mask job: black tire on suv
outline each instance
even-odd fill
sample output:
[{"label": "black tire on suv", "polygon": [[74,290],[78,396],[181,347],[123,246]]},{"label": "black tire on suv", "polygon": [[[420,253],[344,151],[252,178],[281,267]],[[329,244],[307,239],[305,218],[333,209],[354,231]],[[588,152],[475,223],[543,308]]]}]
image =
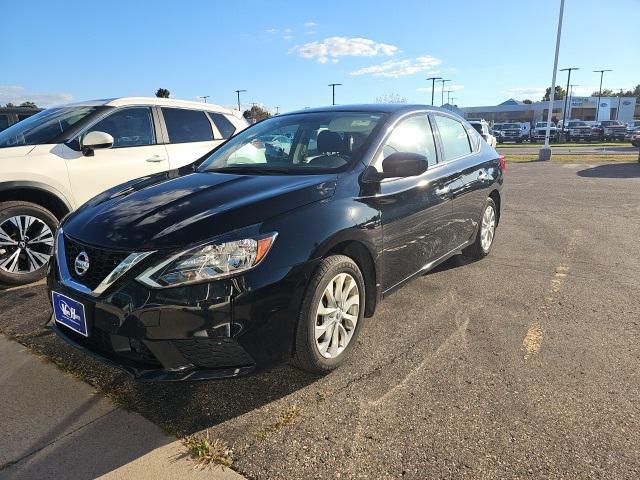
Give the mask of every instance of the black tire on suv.
[{"label": "black tire on suv", "polygon": [[0,202],[0,282],[17,285],[33,282],[43,278],[46,274],[48,262],[53,249],[55,231],[59,223],[57,218],[47,209],[34,203],[19,201]]}]

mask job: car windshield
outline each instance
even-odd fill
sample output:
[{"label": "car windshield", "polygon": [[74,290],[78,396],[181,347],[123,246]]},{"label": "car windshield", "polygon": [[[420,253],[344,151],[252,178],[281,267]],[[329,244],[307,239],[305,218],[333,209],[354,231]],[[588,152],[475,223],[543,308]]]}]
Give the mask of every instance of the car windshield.
[{"label": "car windshield", "polygon": [[0,148],[25,145],[34,145],[50,143],[56,137],[62,133],[68,128],[83,118],[95,111],[97,107],[62,107],[58,108],[50,108],[17,123],[0,133]]},{"label": "car windshield", "polygon": [[521,127],[517,124],[504,124],[503,123],[502,128],[509,128],[516,129],[514,128],[519,128]]},{"label": "car windshield", "polygon": [[570,127],[587,126],[589,126],[586,123],[582,122],[569,122],[568,126]]},{"label": "car windshield", "polygon": [[328,112],[292,114],[270,118],[240,133],[212,153],[199,167],[198,171],[211,171],[256,174],[307,174],[337,171],[350,164],[361,156],[364,146],[386,115],[379,113],[368,113],[332,111]]}]

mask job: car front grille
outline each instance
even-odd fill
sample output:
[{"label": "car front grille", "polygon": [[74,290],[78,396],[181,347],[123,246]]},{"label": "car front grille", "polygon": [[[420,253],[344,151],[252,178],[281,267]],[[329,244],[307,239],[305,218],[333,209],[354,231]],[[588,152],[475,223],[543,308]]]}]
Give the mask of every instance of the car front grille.
[{"label": "car front grille", "polygon": [[[65,256],[65,260],[69,273],[74,280],[93,290],[129,255],[129,252],[115,251],[102,249],[83,244],[65,235],[64,242]],[[78,274],[75,267],[75,263],[76,259],[81,252],[85,252],[89,260],[89,269],[82,275]]]},{"label": "car front grille", "polygon": [[255,363],[251,357],[246,352],[235,340],[228,339],[191,338],[193,339],[174,340],[173,344],[188,361],[197,367],[204,368],[212,368],[251,366]]}]

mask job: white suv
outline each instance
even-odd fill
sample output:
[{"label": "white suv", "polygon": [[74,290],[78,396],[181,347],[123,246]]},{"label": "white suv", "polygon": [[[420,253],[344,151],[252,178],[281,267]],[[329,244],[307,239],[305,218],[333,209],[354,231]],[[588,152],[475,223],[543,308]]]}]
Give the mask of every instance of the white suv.
[{"label": "white suv", "polygon": [[200,158],[234,134],[248,126],[240,112],[211,104],[156,98],[120,98],[78,103],[47,109],[0,132],[0,282],[19,284],[37,280],[44,275],[53,244],[53,232],[62,217],[102,191],[132,179],[182,167]]}]

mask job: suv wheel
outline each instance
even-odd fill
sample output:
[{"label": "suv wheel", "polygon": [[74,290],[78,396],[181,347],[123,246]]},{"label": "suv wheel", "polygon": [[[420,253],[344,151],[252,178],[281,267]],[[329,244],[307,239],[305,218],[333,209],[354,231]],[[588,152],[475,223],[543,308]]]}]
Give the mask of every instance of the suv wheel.
[{"label": "suv wheel", "polygon": [[481,259],[485,257],[490,253],[494,238],[497,225],[497,209],[493,199],[488,198],[483,212],[474,243],[463,250],[463,254],[470,258],[477,259]]},{"label": "suv wheel", "polygon": [[48,262],[52,253],[55,230],[58,224],[56,217],[48,210],[31,202],[0,202],[0,282],[15,284],[25,284],[41,279],[46,273]]},{"label": "suv wheel", "polygon": [[327,257],[322,261],[311,279],[304,299],[299,317],[295,341],[295,352],[292,360],[293,364],[302,369],[317,374],[327,373],[342,364],[353,347],[361,326],[365,304],[365,289],[363,277],[357,265],[351,258],[341,255]]}]

